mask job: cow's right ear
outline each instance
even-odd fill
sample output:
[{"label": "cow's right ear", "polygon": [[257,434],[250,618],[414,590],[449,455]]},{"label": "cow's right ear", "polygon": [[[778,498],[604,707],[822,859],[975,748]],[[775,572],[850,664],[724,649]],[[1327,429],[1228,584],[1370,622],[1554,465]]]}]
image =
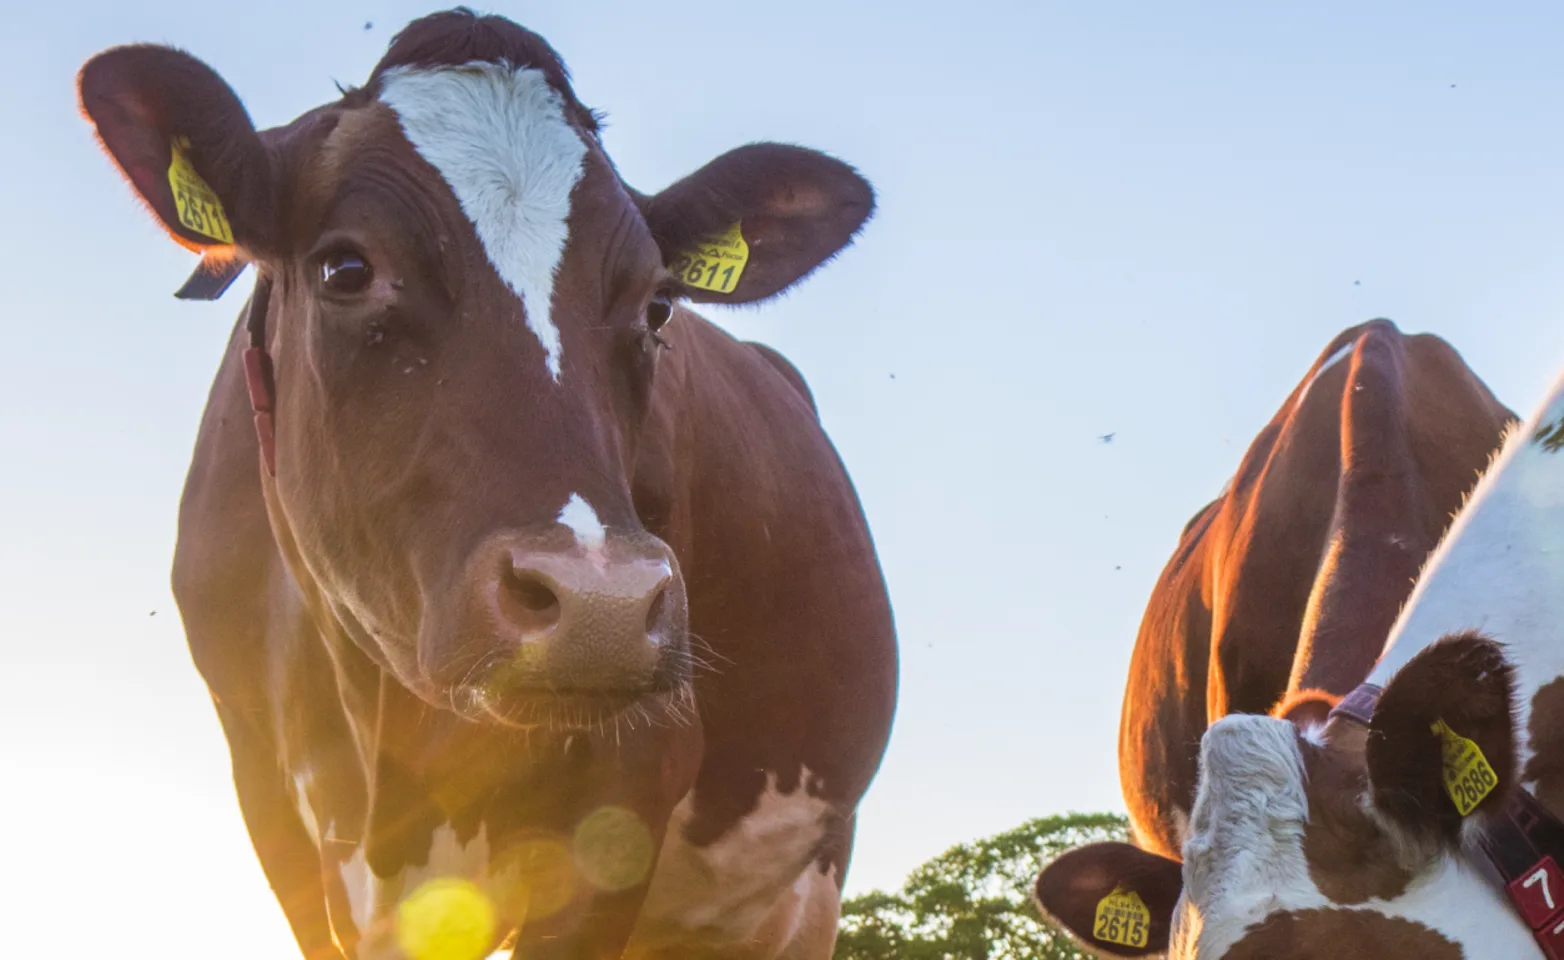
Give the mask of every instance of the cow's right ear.
[{"label": "cow's right ear", "polygon": [[1102,842],[1081,847],[1063,854],[1044,869],[1035,884],[1035,897],[1041,912],[1068,930],[1096,955],[1110,957],[1143,957],[1167,951],[1172,917],[1182,889],[1182,870],[1180,862],[1144,851],[1128,843]]},{"label": "cow's right ear", "polygon": [[1517,729],[1513,706],[1513,670],[1499,644],[1472,632],[1447,636],[1418,652],[1389,680],[1376,707],[1367,740],[1366,755],[1373,806],[1382,817],[1416,838],[1452,844],[1458,841],[1464,819],[1499,805],[1518,781]]},{"label": "cow's right ear", "polygon": [[220,256],[240,248],[255,254],[275,251],[274,180],[270,157],[238,97],[210,67],[183,52],[154,44],[114,48],[91,59],[78,74],[78,90],[82,111],[93,124],[102,145],[168,232],[184,247]]}]

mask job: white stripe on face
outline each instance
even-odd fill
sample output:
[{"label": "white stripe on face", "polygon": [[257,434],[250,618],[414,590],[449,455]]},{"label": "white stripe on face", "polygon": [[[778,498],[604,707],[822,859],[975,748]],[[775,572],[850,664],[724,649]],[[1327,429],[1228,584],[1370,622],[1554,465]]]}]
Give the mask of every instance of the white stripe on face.
[{"label": "white stripe on face", "polygon": [[596,550],[603,546],[606,535],[606,529],[599,519],[591,505],[578,494],[572,493],[569,499],[558,515],[557,522],[572,530],[578,541],[589,550]]},{"label": "white stripe on face", "polygon": [[542,344],[551,377],[559,381],[562,343],[551,314],[554,279],[566,246],[572,190],[583,174],[587,145],[565,118],[562,100],[540,70],[481,62],[436,69],[399,68],[386,72],[379,98],[397,113],[405,136],[421,156],[441,174],[473,225],[491,264],[509,287],[522,299],[527,324]]}]

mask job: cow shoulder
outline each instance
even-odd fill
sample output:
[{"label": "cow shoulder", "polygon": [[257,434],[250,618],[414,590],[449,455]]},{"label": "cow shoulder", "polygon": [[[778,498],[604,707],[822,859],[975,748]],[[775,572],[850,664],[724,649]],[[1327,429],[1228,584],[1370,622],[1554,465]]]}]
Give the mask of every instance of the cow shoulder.
[{"label": "cow shoulder", "polygon": [[756,342],[746,342],[754,350],[772,366],[805,401],[812,412],[819,415],[812,393],[802,375],[792,363],[779,352],[769,346]]}]

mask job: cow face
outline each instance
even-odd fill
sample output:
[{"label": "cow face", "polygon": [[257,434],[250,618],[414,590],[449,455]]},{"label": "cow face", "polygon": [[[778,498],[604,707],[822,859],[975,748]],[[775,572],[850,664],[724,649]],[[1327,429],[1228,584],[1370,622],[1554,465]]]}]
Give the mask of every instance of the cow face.
[{"label": "cow face", "polygon": [[[264,482],[279,543],[317,609],[376,662],[427,702],[479,719],[525,725],[540,711],[587,720],[681,688],[689,672],[685,588],[671,548],[644,528],[636,507],[646,497],[667,508],[674,491],[638,482],[635,466],[655,420],[669,428],[677,413],[652,387],[679,298],[745,304],[787,288],[847,244],[872,211],[871,187],[846,165],[809,150],[760,143],[733,151],[653,197],[623,184],[599,141],[596,116],[577,101],[561,60],[541,38],[505,20],[455,10],[416,21],[400,33],[365,85],[281,128],[257,133],[232,90],[205,64],[165,46],[123,47],[93,58],[79,76],[81,102],[107,150],[174,239],[213,258],[239,256],[258,265],[255,308],[264,311],[276,381],[275,479]],[[706,266],[685,256],[715,236],[726,249]]]},{"label": "cow face", "polygon": [[[1472,828],[1515,786],[1517,733],[1511,709],[1512,673],[1497,645],[1477,636],[1449,637],[1414,656],[1387,686],[1369,729],[1339,718],[1324,728],[1301,729],[1290,722],[1264,716],[1232,715],[1211,726],[1201,741],[1199,787],[1180,864],[1124,845],[1097,845],[1070,852],[1045,870],[1036,887],[1039,904],[1103,956],[1141,956],[1165,950],[1173,958],[1304,960],[1372,957],[1393,960],[1474,960],[1541,956],[1529,930],[1482,865]],[[1499,784],[1462,817],[1443,784],[1440,723],[1479,747]],[[1096,939],[1091,922],[1098,903],[1117,889],[1138,892],[1152,917],[1151,938],[1139,949]]]}]

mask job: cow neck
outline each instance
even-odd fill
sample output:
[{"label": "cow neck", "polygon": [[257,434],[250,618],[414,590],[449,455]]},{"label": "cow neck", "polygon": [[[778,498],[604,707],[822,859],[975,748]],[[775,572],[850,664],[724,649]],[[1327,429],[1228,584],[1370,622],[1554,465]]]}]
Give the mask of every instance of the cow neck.
[{"label": "cow neck", "polygon": [[266,345],[266,322],[272,285],[270,279],[263,274],[259,274],[247,310],[245,322],[249,344],[243,355],[245,375],[262,462],[269,476],[276,477],[274,425],[275,400],[276,396],[274,366]]},{"label": "cow neck", "polygon": [[[1499,812],[1486,816],[1480,823],[1479,846],[1498,875],[1513,906],[1529,926],[1544,956],[1551,960],[1564,960],[1564,893],[1564,874],[1559,865],[1564,859],[1564,824],[1524,787],[1516,785]],[[1344,698],[1328,715],[1369,727],[1383,689],[1373,683],[1362,683]]]}]

